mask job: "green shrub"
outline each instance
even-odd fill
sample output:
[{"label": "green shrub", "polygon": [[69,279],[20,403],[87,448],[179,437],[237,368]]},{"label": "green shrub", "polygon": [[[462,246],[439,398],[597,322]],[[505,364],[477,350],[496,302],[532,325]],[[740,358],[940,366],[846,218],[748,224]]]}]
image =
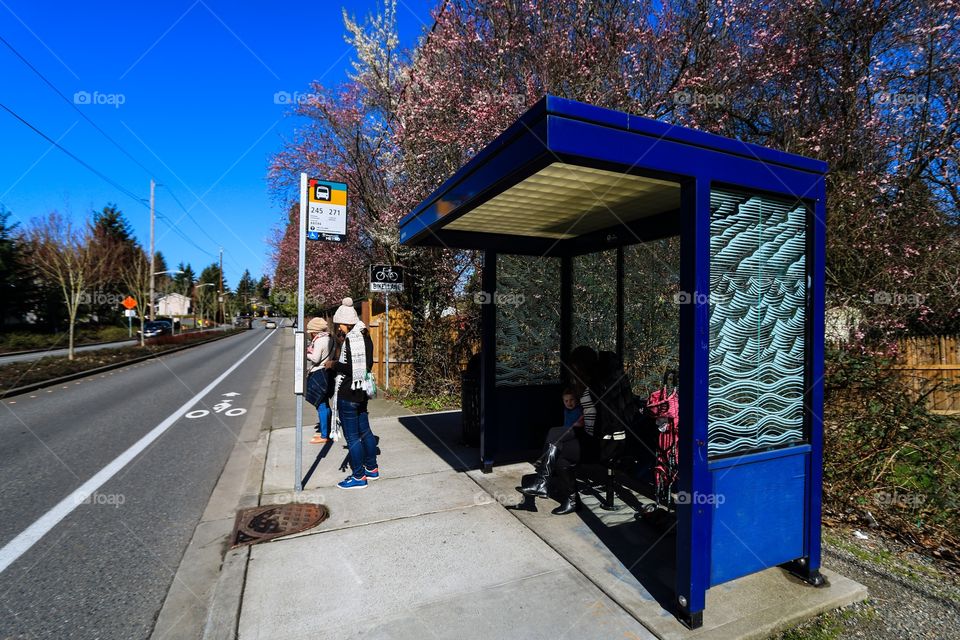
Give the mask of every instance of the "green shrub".
[{"label": "green shrub", "polygon": [[824,488],[827,507],[841,517],[860,519],[893,533],[910,544],[932,549],[946,546],[950,555],[958,551],[956,532],[960,530],[960,511],[957,497],[960,493],[960,420],[929,413],[921,399],[913,401],[906,391],[906,385],[887,359],[835,349],[828,350],[826,363],[824,427],[825,439]]}]

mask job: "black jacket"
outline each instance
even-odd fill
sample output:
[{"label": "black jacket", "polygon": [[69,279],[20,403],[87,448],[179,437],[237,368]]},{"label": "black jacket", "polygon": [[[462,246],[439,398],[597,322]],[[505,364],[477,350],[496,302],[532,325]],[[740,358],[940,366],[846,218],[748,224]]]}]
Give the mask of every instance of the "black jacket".
[{"label": "black jacket", "polygon": [[[334,367],[333,367],[335,375],[344,375],[343,381],[340,387],[338,398],[355,403],[365,403],[367,399],[366,392],[362,389],[352,389],[352,356],[348,339],[344,339],[339,348],[346,349],[346,363],[340,363],[340,350],[337,351]],[[373,365],[373,344],[368,330],[364,329],[362,333],[364,341],[366,354],[366,371],[371,372]]]}]

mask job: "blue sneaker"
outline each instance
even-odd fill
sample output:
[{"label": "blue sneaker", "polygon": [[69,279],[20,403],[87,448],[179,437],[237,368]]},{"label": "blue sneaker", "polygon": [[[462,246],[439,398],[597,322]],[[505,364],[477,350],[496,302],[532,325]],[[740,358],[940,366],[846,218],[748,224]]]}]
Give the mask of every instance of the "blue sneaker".
[{"label": "blue sneaker", "polygon": [[374,480],[379,478],[379,471],[378,467],[371,470],[364,467],[364,480]]},{"label": "blue sneaker", "polygon": [[336,485],[342,489],[361,489],[367,487],[367,481],[362,478],[359,479],[351,475]]}]

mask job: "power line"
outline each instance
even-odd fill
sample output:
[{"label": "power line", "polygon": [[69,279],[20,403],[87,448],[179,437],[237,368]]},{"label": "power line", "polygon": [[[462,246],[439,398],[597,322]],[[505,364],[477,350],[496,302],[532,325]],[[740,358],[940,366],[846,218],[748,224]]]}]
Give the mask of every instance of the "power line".
[{"label": "power line", "polygon": [[[9,113],[19,121],[61,151],[108,184],[135,201],[148,208],[150,207],[144,200],[136,194],[98,170],[61,145],[4,104],[0,102],[0,107]],[[159,219],[166,221],[172,230],[185,241],[203,253],[211,257],[216,257],[198,245],[159,211],[154,210]]]},{"label": "power line", "polygon": [[[164,187],[189,220],[213,243],[217,245],[217,241],[197,222],[195,218],[174,193],[170,187],[164,184],[160,184],[159,186]],[[235,261],[228,252],[227,257],[239,270],[242,267]],[[208,253],[208,255],[213,255]]]},{"label": "power line", "polygon": [[76,104],[65,95],[35,67],[6,40],[0,35],[0,41],[5,45],[28,67],[37,75],[59,96],[85,120],[118,149],[136,164],[150,175],[154,175],[154,173],[140,162],[82,111]]},{"label": "power line", "polygon": [[147,206],[140,197],[135,194],[84,161],[58,143],[4,104],[0,102],[0,106],[18,120],[47,141],[106,182],[115,188],[138,202]]},{"label": "power line", "polygon": [[189,244],[201,252],[212,258],[216,258],[216,256],[210,252],[204,249],[197,244],[188,236],[172,221],[164,215],[156,212],[157,219],[165,222],[172,231]]}]

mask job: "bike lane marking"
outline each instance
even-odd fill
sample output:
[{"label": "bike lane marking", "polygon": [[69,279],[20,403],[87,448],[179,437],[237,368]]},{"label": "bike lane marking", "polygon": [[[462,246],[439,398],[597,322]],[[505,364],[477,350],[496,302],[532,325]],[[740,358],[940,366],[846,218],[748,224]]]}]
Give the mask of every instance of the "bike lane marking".
[{"label": "bike lane marking", "polygon": [[201,400],[273,336],[277,332],[271,332],[246,354],[208,385],[106,466],[71,493],[0,549],[0,574],[4,571],[81,504],[166,431],[194,405]]}]

